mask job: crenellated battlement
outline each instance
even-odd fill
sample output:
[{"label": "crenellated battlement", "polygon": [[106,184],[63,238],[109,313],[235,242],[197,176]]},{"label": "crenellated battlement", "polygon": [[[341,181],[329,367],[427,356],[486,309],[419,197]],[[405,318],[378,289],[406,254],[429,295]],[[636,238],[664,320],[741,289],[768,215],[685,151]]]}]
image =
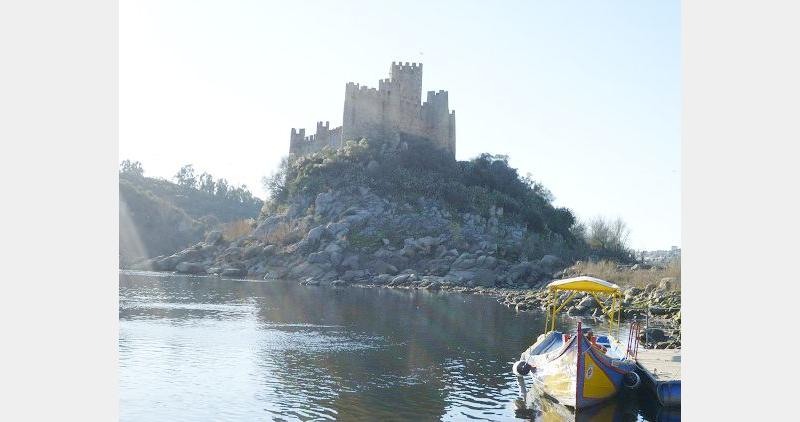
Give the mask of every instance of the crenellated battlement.
[{"label": "crenellated battlement", "polygon": [[379,86],[378,90],[382,92],[391,92],[391,91],[393,87],[392,80],[389,78],[385,78],[387,79],[383,79],[379,80]]},{"label": "crenellated battlement", "polygon": [[435,91],[427,91],[426,103],[437,103],[442,101],[447,102],[448,96],[448,91],[441,90],[437,92]]},{"label": "crenellated battlement", "polygon": [[416,64],[418,63],[413,63],[409,64],[409,62],[405,62],[405,65],[401,62],[392,62],[392,70],[409,71],[422,71],[422,63]]},{"label": "crenellated battlement", "polygon": [[353,82],[346,82],[343,122],[342,126],[332,129],[329,122],[317,122],[317,131],[315,135],[305,136],[305,129],[292,129],[290,141],[290,154],[301,155],[320,150],[327,146],[337,148],[342,145],[344,140],[365,138],[397,139],[404,134],[429,139],[435,144],[455,155],[455,114],[449,111],[448,94],[446,90],[428,91],[426,101],[422,104],[422,63],[392,62],[389,78],[379,79],[378,89]]}]

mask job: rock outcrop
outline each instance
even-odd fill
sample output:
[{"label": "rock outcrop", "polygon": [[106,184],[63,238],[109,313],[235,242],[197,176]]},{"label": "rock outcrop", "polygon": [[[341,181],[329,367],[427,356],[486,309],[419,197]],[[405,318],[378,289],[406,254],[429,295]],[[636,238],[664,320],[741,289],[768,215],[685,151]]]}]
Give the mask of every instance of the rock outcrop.
[{"label": "rock outcrop", "polygon": [[536,261],[526,261],[503,256],[502,251],[518,248],[526,230],[524,226],[504,218],[502,209],[492,209],[489,218],[467,213],[458,214],[443,208],[439,203],[421,198],[411,203],[381,197],[361,186],[346,192],[323,192],[313,198],[299,197],[292,200],[285,213],[268,216],[259,221],[252,233],[227,243],[218,232],[209,232],[204,241],[173,255],[156,257],[138,264],[136,268],[192,274],[214,274],[224,276],[275,279],[291,279],[311,284],[331,282],[394,285],[425,279],[425,287],[435,289],[445,284],[472,287],[530,288],[538,286],[551,278],[562,262],[557,256],[547,255]]}]

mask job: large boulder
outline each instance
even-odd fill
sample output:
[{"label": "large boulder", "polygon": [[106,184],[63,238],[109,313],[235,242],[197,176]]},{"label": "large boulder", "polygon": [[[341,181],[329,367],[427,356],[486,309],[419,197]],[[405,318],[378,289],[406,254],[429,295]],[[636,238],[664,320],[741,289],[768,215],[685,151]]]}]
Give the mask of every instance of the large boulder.
[{"label": "large boulder", "polygon": [[543,271],[549,274],[553,274],[558,268],[561,263],[560,258],[554,255],[544,255],[539,262],[539,268]]},{"label": "large boulder", "polygon": [[348,227],[345,223],[339,222],[330,222],[326,227],[329,233],[331,233],[335,238],[340,238],[346,235],[349,231]]},{"label": "large boulder", "polygon": [[265,270],[264,280],[281,279],[286,278],[289,273],[289,269],[285,267],[281,266],[268,266]]},{"label": "large boulder", "polygon": [[382,285],[389,283],[393,278],[393,276],[389,274],[380,274],[372,279],[373,284]]},{"label": "large boulder", "polygon": [[666,277],[661,279],[658,285],[657,290],[667,291],[672,290],[677,283],[677,278],[673,277]]},{"label": "large boulder", "polygon": [[262,246],[258,245],[252,245],[247,247],[243,250],[242,255],[243,259],[249,259],[260,255],[263,253],[264,249]]},{"label": "large boulder", "polygon": [[450,271],[450,262],[446,259],[433,259],[425,262],[424,270],[431,274],[439,276],[443,276]]},{"label": "large boulder", "polygon": [[494,287],[497,277],[493,271],[481,268],[474,271],[475,275],[474,280],[475,284],[485,287]]},{"label": "large boulder", "polygon": [[363,212],[359,212],[355,214],[349,215],[343,218],[343,223],[350,227],[358,227],[365,223],[369,219],[370,215],[368,212],[364,211]]},{"label": "large boulder", "polygon": [[205,243],[210,245],[214,245],[218,243],[222,238],[222,231],[218,230],[213,230],[206,234],[205,239]]},{"label": "large boulder", "polygon": [[474,268],[476,265],[476,260],[468,258],[464,259],[459,258],[452,263],[451,267],[456,270],[468,270]]},{"label": "large boulder", "polygon": [[335,194],[332,192],[324,192],[319,194],[318,194],[315,200],[315,213],[321,216],[326,216],[330,214],[334,211],[335,199]]},{"label": "large boulder", "polygon": [[342,269],[346,269],[355,270],[360,268],[360,256],[356,254],[350,254],[345,256],[342,260],[339,265]]},{"label": "large boulder", "polygon": [[651,342],[660,342],[664,341],[669,340],[669,336],[663,330],[656,328],[651,328],[646,330],[644,334],[647,341]]},{"label": "large boulder", "polygon": [[191,274],[195,274],[206,273],[206,267],[200,263],[190,262],[180,262],[175,266],[175,270],[180,273]]},{"label": "large boulder", "polygon": [[220,273],[221,276],[226,277],[242,277],[246,275],[246,270],[242,268],[234,267],[227,267],[222,269]]},{"label": "large boulder", "polygon": [[233,260],[240,259],[242,256],[243,249],[237,246],[233,246],[226,249],[220,256],[221,259],[226,260]]},{"label": "large boulder", "polygon": [[170,271],[174,270],[178,262],[175,256],[166,256],[168,257],[155,258],[153,262],[153,269],[156,271]]},{"label": "large boulder", "polygon": [[324,238],[329,234],[328,230],[323,226],[318,226],[311,229],[307,234],[303,240],[311,245],[316,245]]},{"label": "large boulder", "polygon": [[417,253],[417,248],[411,245],[406,245],[400,250],[400,254],[405,257],[412,258],[416,257]]},{"label": "large boulder", "polygon": [[197,261],[202,260],[203,256],[203,252],[198,248],[188,248],[174,255],[176,259],[176,262]]},{"label": "large boulder", "polygon": [[289,277],[296,279],[304,279],[309,277],[320,278],[331,269],[331,264],[317,263],[303,262],[298,265],[292,267],[289,272]]},{"label": "large boulder", "polygon": [[376,260],[369,265],[369,269],[375,274],[384,274],[382,273],[393,275],[398,273],[398,269],[394,266],[381,260]]},{"label": "large boulder", "polygon": [[405,283],[411,278],[411,274],[401,274],[397,276],[393,278],[392,278],[388,284],[391,286],[393,286]]},{"label": "large boulder", "polygon": [[534,267],[531,263],[526,261],[512,266],[508,269],[507,274],[507,279],[512,282],[516,282],[521,281],[528,277],[533,273]]},{"label": "large boulder", "polygon": [[366,169],[368,173],[373,174],[378,174],[380,170],[380,166],[377,161],[373,160],[371,160],[368,164]]},{"label": "large boulder", "polygon": [[266,257],[270,257],[276,254],[277,248],[275,245],[268,245],[263,248],[263,255]]},{"label": "large boulder", "polygon": [[459,270],[455,270],[450,272],[445,276],[445,280],[451,282],[455,282],[460,284],[472,282],[475,278],[477,274],[473,271]]},{"label": "large boulder", "polygon": [[467,270],[471,269],[476,266],[476,257],[472,253],[465,252],[460,255],[452,262],[451,267],[455,270]]},{"label": "large boulder", "polygon": [[404,246],[411,246],[415,248],[417,253],[426,256],[433,252],[437,246],[441,243],[441,239],[437,237],[426,236],[415,240],[413,240],[410,245],[407,241]]},{"label": "large boulder", "polygon": [[481,268],[490,269],[494,269],[497,264],[497,259],[494,257],[486,255],[480,255],[476,261],[476,265]]},{"label": "large boulder", "polygon": [[626,290],[625,291],[624,295],[626,300],[629,300],[634,298],[642,293],[642,289],[641,289],[637,287],[631,287]]},{"label": "large boulder", "polygon": [[349,270],[345,271],[341,278],[344,280],[352,282],[353,281],[357,281],[363,279],[367,277],[367,270]]},{"label": "large boulder", "polygon": [[330,262],[331,253],[326,251],[320,251],[322,252],[317,252],[309,254],[307,261],[310,263],[322,264]]},{"label": "large boulder", "polygon": [[575,306],[581,310],[592,310],[599,307],[599,306],[595,299],[591,295],[587,295],[580,300],[580,302]]},{"label": "large boulder", "polygon": [[287,218],[286,215],[275,215],[267,218],[262,221],[255,229],[252,234],[253,237],[259,239],[263,239],[270,235],[279,227],[284,223],[285,223]]},{"label": "large boulder", "polygon": [[202,245],[199,250],[203,256],[210,256],[214,254],[214,253],[217,249],[215,245],[208,244],[206,243],[202,243]]}]

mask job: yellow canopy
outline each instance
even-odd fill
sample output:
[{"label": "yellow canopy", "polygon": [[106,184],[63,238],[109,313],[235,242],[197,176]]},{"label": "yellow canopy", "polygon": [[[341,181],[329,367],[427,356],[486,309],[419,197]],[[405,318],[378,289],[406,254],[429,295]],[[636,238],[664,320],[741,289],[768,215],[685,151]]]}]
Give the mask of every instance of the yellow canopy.
[{"label": "yellow canopy", "polygon": [[620,293],[620,287],[613,283],[593,277],[585,276],[580,276],[571,278],[554,281],[547,285],[548,290],[563,290],[587,292]]}]

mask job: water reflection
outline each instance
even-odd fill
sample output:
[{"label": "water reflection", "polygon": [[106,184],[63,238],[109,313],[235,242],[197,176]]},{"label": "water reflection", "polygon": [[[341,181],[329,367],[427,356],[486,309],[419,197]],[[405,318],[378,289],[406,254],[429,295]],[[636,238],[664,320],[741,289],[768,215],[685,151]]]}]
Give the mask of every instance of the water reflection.
[{"label": "water reflection", "polygon": [[[204,277],[184,277],[125,273],[120,275],[120,420],[385,420],[516,420],[542,420],[553,412],[535,404],[529,416],[515,412],[514,400],[519,397],[516,380],[509,370],[511,363],[542,331],[544,322],[539,314],[515,314],[488,297],[387,289],[336,289],[300,286],[295,284],[235,281]],[[658,420],[635,403],[631,419],[579,419],[583,420]],[[573,320],[561,320],[561,325],[572,327]]]},{"label": "water reflection", "polygon": [[521,398],[515,400],[515,414],[518,419],[533,421],[615,422],[639,421],[643,420],[665,422],[680,421],[680,413],[679,409],[664,408],[658,405],[654,398],[645,392],[630,393],[625,391],[619,397],[598,405],[576,411],[566,407],[548,398],[541,396],[539,392],[533,390],[528,392],[524,402]]}]

